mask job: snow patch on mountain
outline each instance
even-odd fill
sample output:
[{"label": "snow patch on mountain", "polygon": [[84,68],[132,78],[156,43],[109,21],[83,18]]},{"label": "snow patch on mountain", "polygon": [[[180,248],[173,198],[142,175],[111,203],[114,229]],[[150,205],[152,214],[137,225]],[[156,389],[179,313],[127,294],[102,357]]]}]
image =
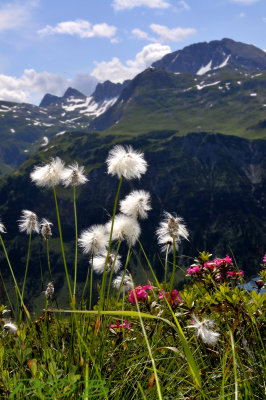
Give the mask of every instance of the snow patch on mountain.
[{"label": "snow patch on mountain", "polygon": [[229,60],[231,56],[231,54],[229,54],[222,63],[214,67],[212,67],[213,61],[214,60],[210,60],[208,64],[204,66],[203,66],[198,70],[196,74],[199,75],[203,75],[210,71],[218,69],[225,67],[228,63]]},{"label": "snow patch on mountain", "polygon": [[[81,99],[77,99],[71,98],[67,100],[67,104],[62,104],[61,106],[66,113],[68,112],[79,111],[79,113],[84,115],[92,117],[90,116],[96,117],[102,114],[103,113],[116,102],[118,97],[116,97],[109,99],[104,99],[103,101],[97,102],[96,102],[92,96],[85,98],[85,101]],[[70,122],[68,121],[70,120],[66,121],[64,122]]]},{"label": "snow patch on mountain", "polygon": [[198,90],[202,90],[203,88],[216,85],[220,83],[220,81],[216,81],[218,82],[215,82],[207,84],[203,85],[205,84],[200,85],[196,85],[196,86]]},{"label": "snow patch on mountain", "polygon": [[49,140],[47,136],[44,136],[43,139],[43,144],[42,142],[41,146],[46,146],[49,142]]},{"label": "snow patch on mountain", "polygon": [[86,110],[83,110],[79,112],[85,114],[83,115],[92,116],[96,116],[96,117],[102,114],[109,108],[117,101],[117,97],[110,99],[106,99],[103,101],[99,103],[96,102],[92,99]]},{"label": "snow patch on mountain", "polygon": [[229,60],[231,56],[231,55],[232,54],[228,55],[224,61],[219,65],[213,68],[215,71],[215,69],[219,69],[225,67],[228,63]]},{"label": "snow patch on mountain", "polygon": [[211,67],[212,65],[212,60],[210,60],[210,61],[207,65],[203,66],[198,70],[196,74],[199,75],[203,75],[209,71],[213,69]]}]

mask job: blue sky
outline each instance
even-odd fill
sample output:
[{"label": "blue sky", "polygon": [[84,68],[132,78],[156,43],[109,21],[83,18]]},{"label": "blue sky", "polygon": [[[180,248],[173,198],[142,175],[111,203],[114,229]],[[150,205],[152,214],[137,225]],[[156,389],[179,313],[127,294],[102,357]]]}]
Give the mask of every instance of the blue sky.
[{"label": "blue sky", "polygon": [[61,96],[68,86],[74,87],[89,96],[98,81],[110,80],[116,83],[131,78],[167,53],[181,49],[189,44],[220,39],[226,37],[243,42],[253,44],[262,49],[266,49],[266,0],[84,0],[0,0],[0,100],[38,103],[46,92]]}]

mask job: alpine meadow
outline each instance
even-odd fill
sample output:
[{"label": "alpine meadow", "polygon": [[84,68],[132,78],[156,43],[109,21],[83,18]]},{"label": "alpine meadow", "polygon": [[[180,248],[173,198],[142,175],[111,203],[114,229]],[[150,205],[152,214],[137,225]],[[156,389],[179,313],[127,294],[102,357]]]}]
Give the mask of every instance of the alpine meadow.
[{"label": "alpine meadow", "polygon": [[[265,306],[266,302],[265,198],[266,189],[266,51],[250,44],[225,38],[191,44],[177,51],[165,51],[139,72],[134,60],[129,60],[122,69],[125,75],[130,68],[137,73],[120,81],[100,80],[98,71],[107,71],[109,63],[97,64],[91,78],[94,87],[89,95],[71,83],[61,94],[47,89],[38,105],[2,96],[0,79],[0,309],[1,316],[0,345],[0,399],[23,399],[192,400],[263,400],[266,396]],[[49,25],[38,31],[39,36],[72,35],[70,40],[107,37],[115,47],[122,41],[114,25],[100,23],[93,25],[78,19]],[[170,8],[171,1],[133,1],[112,0],[111,5],[117,20],[123,8],[132,12],[141,5],[157,10],[156,19]],[[156,45],[153,35],[158,34],[160,50],[166,33],[173,36],[176,31],[151,23],[149,34],[137,28],[130,33]],[[191,10],[189,3],[180,1],[175,15]],[[252,7],[257,1],[231,1],[235,4]],[[112,59],[112,69],[121,61]],[[58,44],[58,58],[63,54]],[[195,34],[192,28],[186,34]]]}]

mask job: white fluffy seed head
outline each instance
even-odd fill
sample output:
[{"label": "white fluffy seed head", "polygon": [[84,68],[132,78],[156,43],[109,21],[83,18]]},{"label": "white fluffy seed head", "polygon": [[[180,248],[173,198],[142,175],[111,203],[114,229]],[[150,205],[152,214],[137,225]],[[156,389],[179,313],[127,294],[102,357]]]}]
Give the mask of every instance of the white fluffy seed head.
[{"label": "white fluffy seed head", "polygon": [[26,231],[27,234],[29,234],[33,232],[34,231],[37,233],[39,233],[39,225],[38,221],[37,216],[36,214],[28,210],[24,210],[23,209],[21,218],[22,219],[18,220],[19,224],[19,231],[22,232]]},{"label": "white fluffy seed head", "polygon": [[145,161],[143,153],[135,151],[131,146],[124,147],[120,145],[116,145],[113,149],[110,150],[108,157],[106,161],[108,168],[108,174],[117,175],[119,179],[123,176],[124,178],[129,179],[140,178],[142,174],[146,173],[147,167],[147,162]]},{"label": "white fluffy seed head", "polygon": [[[134,246],[141,232],[140,226],[137,220],[131,217],[127,216],[123,214],[119,214],[115,216],[113,229],[112,240],[123,241],[125,240],[128,244]],[[107,231],[110,232],[111,228],[112,221],[109,221],[106,226]]]},{"label": "white fluffy seed head", "polygon": [[36,166],[33,171],[30,175],[31,179],[37,186],[44,187],[52,187],[57,185],[60,183],[64,169],[64,162],[58,157],[54,158],[52,158],[49,163],[42,166]]},{"label": "white fluffy seed head", "polygon": [[[119,290],[120,286],[121,287],[121,291],[125,293],[126,292],[132,289],[133,287],[130,277],[126,272],[124,279],[123,279],[123,275],[120,275],[116,277],[113,281],[113,285],[115,289]],[[123,281],[123,284],[122,281],[122,279]],[[122,285],[120,284],[122,283]]]},{"label": "white fluffy seed head", "polygon": [[170,253],[173,252],[173,243],[175,243],[175,250],[178,250],[179,245],[181,241],[179,238],[173,239],[170,235],[166,235],[161,237],[158,236],[158,243],[161,247],[160,248],[162,252],[166,252]]},{"label": "white fluffy seed head", "polygon": [[6,230],[4,225],[1,221],[1,218],[0,221],[0,233],[6,233]]},{"label": "white fluffy seed head", "polygon": [[64,186],[66,187],[71,185],[72,186],[76,186],[84,184],[88,181],[84,173],[84,168],[83,166],[79,166],[77,162],[75,162],[75,163],[64,169],[62,176],[62,181]]},{"label": "white fluffy seed head", "polygon": [[102,274],[104,271],[105,265],[107,260],[106,270],[107,272],[111,272],[112,268],[115,273],[121,268],[121,256],[119,255],[118,254],[115,260],[115,254],[111,252],[108,256],[108,261],[107,258],[107,252],[104,254],[102,254],[94,257],[92,262],[93,270],[98,274]]},{"label": "white fluffy seed head", "polygon": [[140,218],[144,219],[147,218],[147,211],[151,210],[150,199],[150,194],[147,192],[143,190],[138,190],[140,191],[134,190],[136,191],[133,191],[123,199],[120,203],[120,211],[124,214],[130,216],[134,218]]},{"label": "white fluffy seed head", "polygon": [[49,282],[47,286],[47,288],[45,292],[44,291],[46,299],[46,300],[53,299],[54,291],[54,286],[52,282]]},{"label": "white fluffy seed head", "polygon": [[5,322],[3,329],[4,335],[9,334],[16,334],[18,329],[16,325],[15,324],[11,322],[7,322],[6,324]]},{"label": "white fluffy seed head", "polygon": [[104,225],[93,225],[87,229],[82,232],[80,237],[78,240],[79,245],[82,249],[84,254],[89,254],[87,253],[95,254],[99,253],[105,250],[108,244],[109,238],[109,236]]},{"label": "white fluffy seed head", "polygon": [[53,225],[53,224],[44,218],[43,218],[40,224],[41,226],[41,233],[44,239],[47,240],[52,236],[51,226]]},{"label": "white fluffy seed head", "polygon": [[174,241],[176,249],[177,249],[180,242],[182,238],[188,240],[189,235],[186,227],[182,218],[171,214],[167,212],[164,212],[164,217],[162,222],[161,220],[159,227],[156,231],[157,239],[158,237],[158,242],[162,247],[162,251],[169,250],[173,250],[173,243]]},{"label": "white fluffy seed head", "polygon": [[214,321],[209,320],[207,319],[200,322],[197,317],[194,315],[192,316],[195,322],[191,325],[186,328],[195,328],[196,330],[196,335],[201,338],[202,341],[206,344],[211,345],[211,346],[216,344],[220,335],[220,334],[211,329],[215,328],[214,327]]}]

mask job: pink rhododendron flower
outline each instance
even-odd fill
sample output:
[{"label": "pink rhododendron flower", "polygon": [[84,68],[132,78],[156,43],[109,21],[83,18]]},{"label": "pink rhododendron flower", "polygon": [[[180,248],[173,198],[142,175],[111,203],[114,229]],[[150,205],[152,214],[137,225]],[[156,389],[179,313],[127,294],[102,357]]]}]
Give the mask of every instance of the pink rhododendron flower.
[{"label": "pink rhododendron flower", "polygon": [[216,263],[212,261],[209,261],[204,263],[204,268],[207,269],[211,270],[212,271],[217,268],[217,264]]},{"label": "pink rhododendron flower", "polygon": [[121,323],[120,325],[119,321],[115,322],[117,323],[115,324],[106,325],[110,328],[108,329],[120,329],[124,328],[129,329],[131,328],[131,323],[125,320],[122,325]]},{"label": "pink rhododendron flower", "polygon": [[232,266],[232,259],[227,255],[226,257],[222,259],[218,258],[216,258],[214,259],[214,263],[216,263],[218,267],[225,266],[230,267],[228,266]]},{"label": "pink rhododendron flower", "polygon": [[[140,301],[145,300],[148,295],[146,291],[143,287],[139,285],[140,286],[135,287],[134,289],[130,291],[129,298],[128,298],[131,303],[131,304],[135,305],[136,304],[135,297],[136,295],[137,300]],[[135,291],[135,296],[134,294]]]},{"label": "pink rhododendron flower", "polygon": [[159,291],[159,299],[164,299],[164,295],[165,296],[170,304],[178,305],[177,304],[182,300],[178,291],[174,289],[170,292],[172,293],[166,292],[165,292],[163,288],[162,291]]},{"label": "pink rhododendron flower", "polygon": [[151,286],[150,282],[148,282],[147,285],[143,286],[143,289],[147,290],[151,290],[155,287]]},{"label": "pink rhododendron flower", "polygon": [[191,266],[191,267],[187,269],[187,272],[189,275],[194,274],[200,273],[200,267],[196,265],[195,266]]},{"label": "pink rhododendron flower", "polygon": [[263,263],[266,263],[266,253],[263,258]]},{"label": "pink rhododendron flower", "polygon": [[244,276],[244,272],[241,270],[237,271],[235,270],[233,271],[228,271],[227,274],[229,276],[235,277],[242,276],[242,277]]}]

